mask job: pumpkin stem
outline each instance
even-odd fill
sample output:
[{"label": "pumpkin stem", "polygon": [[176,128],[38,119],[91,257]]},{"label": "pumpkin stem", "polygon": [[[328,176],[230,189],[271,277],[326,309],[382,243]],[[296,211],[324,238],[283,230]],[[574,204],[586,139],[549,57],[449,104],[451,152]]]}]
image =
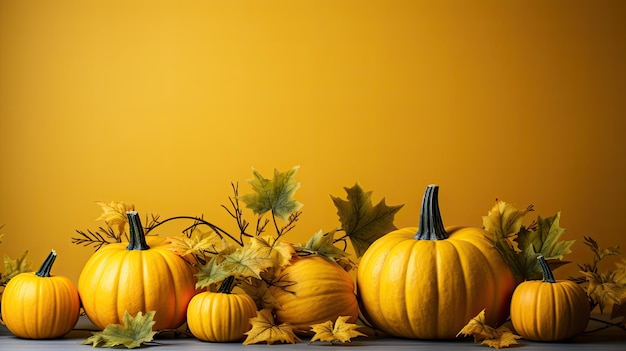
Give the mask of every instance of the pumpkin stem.
[{"label": "pumpkin stem", "polygon": [[219,294],[220,293],[230,294],[232,292],[234,280],[234,276],[229,276],[223,281],[218,290]]},{"label": "pumpkin stem", "polygon": [[129,225],[129,245],[127,246],[127,250],[147,250],[151,248],[146,241],[145,236],[139,215],[136,211],[127,211],[126,214],[128,219]]},{"label": "pumpkin stem", "polygon": [[553,273],[544,257],[544,256],[541,255],[537,257],[538,262],[541,267],[543,276],[543,282],[556,283],[555,277],[554,277]]},{"label": "pumpkin stem", "polygon": [[442,220],[438,202],[438,186],[432,184],[427,186],[422,200],[420,218],[418,230],[414,237],[417,240],[443,240],[448,238],[449,236],[444,227]]},{"label": "pumpkin stem", "polygon": [[57,255],[55,250],[51,250],[50,254],[47,257],[39,269],[35,274],[40,277],[51,277],[50,272]]}]

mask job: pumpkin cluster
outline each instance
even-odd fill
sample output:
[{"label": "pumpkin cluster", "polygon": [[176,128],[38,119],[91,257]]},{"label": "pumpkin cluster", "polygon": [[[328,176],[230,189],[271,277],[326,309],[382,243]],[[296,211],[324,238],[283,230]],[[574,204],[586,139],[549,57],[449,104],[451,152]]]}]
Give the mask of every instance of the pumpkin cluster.
[{"label": "pumpkin cluster", "polygon": [[[373,328],[391,336],[414,339],[453,339],[472,318],[483,311],[489,326],[500,326],[510,317],[514,329],[525,339],[540,341],[556,341],[574,337],[586,328],[590,312],[586,293],[572,281],[556,281],[546,261],[539,257],[544,280],[518,283],[508,265],[496,248],[490,233],[481,228],[444,226],[439,207],[438,185],[429,185],[423,196],[418,226],[391,230],[373,241],[360,258],[355,279],[332,258],[321,255],[292,255],[288,264],[274,269],[267,290],[277,305],[273,312],[277,323],[291,325],[298,333],[306,335],[311,326],[340,318],[348,323],[355,323],[360,315]],[[263,305],[246,293],[233,291],[235,276],[224,278],[216,291],[198,284],[197,269],[171,248],[171,242],[160,236],[146,236],[137,211],[131,210],[126,213],[129,226],[129,243],[111,243],[96,251],[85,264],[76,287],[68,278],[49,274],[56,255],[53,250],[37,272],[20,274],[9,282],[2,297],[2,317],[10,331],[19,337],[36,339],[61,337],[73,328],[78,318],[81,304],[88,318],[101,330],[112,324],[120,324],[126,315],[155,311],[153,330],[175,329],[186,323],[189,330],[196,338],[209,342],[232,342],[242,340],[251,327],[250,321]],[[42,318],[27,318],[34,315]]]}]

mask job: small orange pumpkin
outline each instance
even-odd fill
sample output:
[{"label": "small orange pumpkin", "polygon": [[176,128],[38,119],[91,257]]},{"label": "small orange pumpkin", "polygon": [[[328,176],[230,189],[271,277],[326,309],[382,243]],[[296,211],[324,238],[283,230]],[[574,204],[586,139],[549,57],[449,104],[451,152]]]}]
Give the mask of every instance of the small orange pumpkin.
[{"label": "small orange pumpkin", "polygon": [[204,291],[194,296],[189,303],[187,313],[187,325],[192,334],[197,338],[204,341],[215,342],[232,342],[240,340],[244,338],[244,333],[248,331],[251,326],[249,320],[256,316],[257,307],[254,301],[249,295],[232,293],[232,286],[234,278],[231,276],[224,281],[217,292]]},{"label": "small orange pumpkin", "polygon": [[57,255],[53,249],[37,272],[19,274],[11,279],[6,286],[2,296],[2,318],[9,330],[18,337],[32,339],[48,339],[61,337],[69,332],[75,325],[79,317],[80,302],[77,288],[69,278],[62,276],[49,274]]},{"label": "small orange pumpkin", "polygon": [[584,331],[588,324],[590,316],[590,308],[589,301],[585,292],[579,285],[572,281],[566,280],[556,280],[544,257],[539,255],[538,260],[543,272],[543,280],[534,280],[522,282],[514,291],[511,302],[511,321],[516,332],[526,339],[536,341],[559,341],[572,338]]}]

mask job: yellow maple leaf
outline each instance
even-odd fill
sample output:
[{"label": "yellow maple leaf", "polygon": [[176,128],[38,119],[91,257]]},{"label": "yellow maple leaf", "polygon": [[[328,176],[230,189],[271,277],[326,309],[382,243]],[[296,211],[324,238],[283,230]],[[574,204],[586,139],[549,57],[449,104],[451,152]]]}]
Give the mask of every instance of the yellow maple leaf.
[{"label": "yellow maple leaf", "polygon": [[517,339],[521,338],[521,336],[514,334],[505,326],[501,326],[496,329],[486,324],[485,319],[485,310],[482,310],[479,314],[470,320],[461,330],[456,336],[462,335],[467,336],[472,335],[474,338],[474,342],[479,342],[493,348],[499,349],[503,347],[508,347],[514,344],[518,344]]},{"label": "yellow maple leaf", "polygon": [[125,225],[128,221],[126,213],[128,211],[134,211],[134,204],[126,204],[123,202],[109,201],[111,202],[97,201],[95,203],[102,207],[103,213],[95,220],[104,220],[110,227],[117,226],[118,230],[118,233],[123,233]]},{"label": "yellow maple leaf", "polygon": [[581,271],[587,281],[587,295],[594,301],[598,303],[601,313],[608,307],[621,303],[621,297],[626,289],[624,285],[620,282],[622,278],[618,271],[607,271],[601,274],[592,272]]},{"label": "yellow maple leaf", "polygon": [[481,344],[483,344],[496,349],[500,349],[504,347],[508,347],[519,343],[516,341],[522,337],[511,332],[507,327],[501,326],[497,330],[500,334],[498,338],[492,339],[487,339],[483,340]]},{"label": "yellow maple leaf", "polygon": [[293,327],[287,323],[276,325],[270,309],[264,309],[257,312],[257,316],[250,319],[250,323],[252,327],[249,331],[244,334],[247,336],[243,343],[245,345],[255,344],[264,342],[269,345],[277,342],[294,344],[301,340],[295,335]]},{"label": "yellow maple leaf", "polygon": [[28,252],[29,251],[25,251],[21,256],[16,259],[12,259],[8,256],[4,254],[4,276],[0,275],[0,282],[6,283],[7,282],[18,274],[32,271],[30,264],[26,259]]},{"label": "yellow maple leaf", "polygon": [[194,257],[199,264],[205,264],[215,254],[220,251],[217,247],[217,244],[221,242],[220,237],[213,230],[203,231],[198,227],[196,227],[189,236],[183,234],[167,238],[170,243],[169,250],[184,258]]},{"label": "yellow maple leaf", "polygon": [[325,342],[342,342],[340,343],[350,342],[352,338],[360,336],[366,336],[366,335],[358,331],[359,326],[355,324],[346,322],[351,316],[339,316],[335,322],[329,321],[313,325],[311,330],[315,333],[309,342],[309,344],[317,340]]},{"label": "yellow maple leaf", "polygon": [[469,321],[461,330],[457,335],[457,337],[460,335],[467,336],[471,335],[474,336],[474,343],[484,339],[492,339],[497,337],[496,330],[490,326],[486,324],[485,315],[485,310],[483,309],[480,313]]}]

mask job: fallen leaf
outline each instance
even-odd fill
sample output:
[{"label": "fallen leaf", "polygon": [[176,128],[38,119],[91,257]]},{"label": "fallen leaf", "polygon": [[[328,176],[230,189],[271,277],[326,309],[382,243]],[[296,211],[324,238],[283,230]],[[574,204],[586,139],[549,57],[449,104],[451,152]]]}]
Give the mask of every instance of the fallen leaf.
[{"label": "fallen leaf", "polygon": [[486,324],[485,320],[485,310],[482,310],[479,314],[470,320],[461,330],[457,335],[457,337],[460,335],[467,336],[472,335],[474,338],[474,343],[479,342],[490,347],[498,349],[516,344],[518,344],[517,339],[521,339],[521,336],[514,334],[506,326],[501,326],[496,329]]},{"label": "fallen leaf", "polygon": [[255,344],[264,342],[270,345],[277,342],[294,344],[301,340],[295,335],[293,327],[287,323],[276,325],[271,310],[267,309],[257,311],[257,316],[250,319],[252,327],[249,331],[244,334],[247,336],[243,343],[245,345]]},{"label": "fallen leaf", "polygon": [[95,347],[104,347],[111,348],[117,346],[122,345],[129,349],[139,347],[144,343],[152,341],[156,332],[151,329],[155,323],[154,319],[155,311],[148,312],[144,315],[139,311],[134,318],[126,311],[122,320],[123,324],[111,324],[105,327],[104,331],[98,332],[93,332],[91,337],[81,343],[84,344],[91,344]]},{"label": "fallen leaf", "polygon": [[359,326],[355,324],[345,322],[351,317],[347,316],[339,316],[335,322],[329,321],[313,325],[311,330],[315,333],[308,343],[310,344],[317,340],[330,343],[339,342],[343,343],[352,341],[350,339],[360,336],[366,336],[366,335],[358,331]]},{"label": "fallen leaf", "polygon": [[511,332],[508,328],[502,326],[497,329],[501,334],[498,338],[491,339],[487,339],[483,340],[481,344],[483,344],[496,349],[499,349],[507,347],[518,344],[520,344],[516,341],[522,337]]}]

